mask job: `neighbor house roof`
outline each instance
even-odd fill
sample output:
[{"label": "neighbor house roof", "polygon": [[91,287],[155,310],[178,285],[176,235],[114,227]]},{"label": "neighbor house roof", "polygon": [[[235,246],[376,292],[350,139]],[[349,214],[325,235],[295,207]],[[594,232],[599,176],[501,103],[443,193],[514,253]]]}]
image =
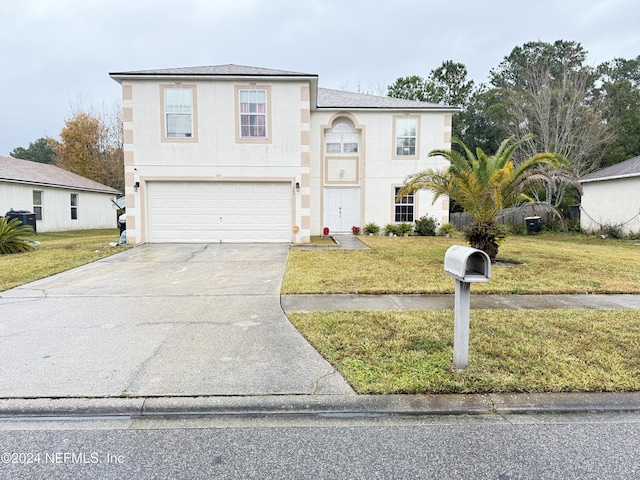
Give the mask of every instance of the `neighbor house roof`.
[{"label": "neighbor house roof", "polygon": [[579,179],[580,183],[590,182],[602,180],[607,180],[630,177],[640,176],[640,156],[638,156],[625,161],[597,171],[584,176]]},{"label": "neighbor house roof", "polygon": [[107,193],[116,195],[122,193],[117,190],[76,174],[52,165],[24,160],[11,157],[4,157],[0,156],[0,182],[4,181],[37,185]]},{"label": "neighbor house roof", "polygon": [[313,74],[247,66],[229,64],[225,65],[157,69],[122,72],[115,72],[108,74],[117,81],[142,78],[193,77],[228,77],[232,78],[253,77],[276,77],[289,78],[296,77],[309,79],[312,87],[312,104],[321,109],[366,109],[417,110],[441,110],[454,112],[460,110],[455,107],[411,100],[393,98],[321,88],[317,88],[318,74]]}]

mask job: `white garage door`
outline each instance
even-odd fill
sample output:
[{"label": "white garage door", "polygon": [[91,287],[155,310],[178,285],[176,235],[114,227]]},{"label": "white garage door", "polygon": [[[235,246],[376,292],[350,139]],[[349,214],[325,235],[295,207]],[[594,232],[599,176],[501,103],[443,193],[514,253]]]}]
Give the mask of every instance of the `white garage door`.
[{"label": "white garage door", "polygon": [[148,241],[156,243],[179,242],[201,243],[222,242],[291,242],[291,184],[282,182],[147,182],[147,227]]}]

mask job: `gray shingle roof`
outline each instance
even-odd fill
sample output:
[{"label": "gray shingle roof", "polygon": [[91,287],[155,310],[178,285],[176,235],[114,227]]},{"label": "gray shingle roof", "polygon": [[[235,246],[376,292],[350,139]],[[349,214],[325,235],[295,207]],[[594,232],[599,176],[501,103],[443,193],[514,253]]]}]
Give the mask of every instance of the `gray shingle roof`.
[{"label": "gray shingle roof", "polygon": [[312,74],[256,67],[229,64],[227,65],[207,66],[176,68],[145,70],[125,72],[118,72],[110,73],[110,76],[116,77],[121,76],[170,76],[174,75],[179,76],[282,76],[289,77],[293,76],[312,77],[317,77],[317,75]]},{"label": "gray shingle roof", "polygon": [[580,178],[578,182],[586,182],[609,179],[627,177],[640,176],[640,156],[637,156],[628,160],[594,172]]},{"label": "gray shingle roof", "polygon": [[116,195],[120,192],[110,187],[52,165],[7,157],[0,156],[0,182],[4,180],[13,182],[33,184],[48,186],[69,188],[88,191],[102,192]]},{"label": "gray shingle roof", "polygon": [[[303,77],[312,79],[313,85],[317,85],[317,75],[297,72],[230,64],[224,65],[145,70],[109,73],[111,77],[117,80],[129,77],[169,77],[173,76],[196,77],[200,76],[245,77]],[[433,110],[458,111],[458,108],[449,106],[423,102],[335,90],[317,88],[317,108],[359,109],[424,110]]]},{"label": "gray shingle roof", "polygon": [[400,109],[404,110],[409,109],[425,110],[430,109],[453,110],[457,110],[457,108],[449,106],[417,101],[349,92],[322,88],[318,88],[318,97],[317,104],[318,108],[361,108],[384,109]]}]

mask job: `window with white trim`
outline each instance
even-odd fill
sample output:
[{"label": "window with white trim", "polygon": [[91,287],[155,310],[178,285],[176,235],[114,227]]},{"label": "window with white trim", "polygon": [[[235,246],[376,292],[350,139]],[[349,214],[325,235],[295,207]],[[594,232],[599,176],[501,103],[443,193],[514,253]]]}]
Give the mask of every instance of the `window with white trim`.
[{"label": "window with white trim", "polygon": [[358,153],[359,149],[359,134],[347,123],[342,122],[334,125],[333,128],[325,133],[325,152],[329,154],[351,154]]},{"label": "window with white trim", "polygon": [[399,199],[397,197],[400,191],[401,187],[395,187],[394,192],[394,213],[395,211],[394,220],[396,222],[414,222],[414,193],[410,193],[404,196]]},{"label": "window with white trim", "polygon": [[251,138],[266,139],[268,134],[267,129],[267,91],[261,89],[247,90],[239,89],[240,123],[240,134],[241,138]]},{"label": "window with white trim", "polygon": [[33,190],[33,211],[36,217],[36,220],[42,220],[43,210],[43,191]]},{"label": "window with white trim", "polygon": [[415,156],[416,152],[418,121],[416,118],[396,118],[395,130],[396,156]]},{"label": "window with white trim", "polygon": [[70,196],[71,220],[77,220],[78,218],[78,203],[79,195],[77,194],[72,193]]},{"label": "window with white trim", "polygon": [[165,134],[166,138],[193,138],[193,90],[190,88],[164,88],[164,95]]}]

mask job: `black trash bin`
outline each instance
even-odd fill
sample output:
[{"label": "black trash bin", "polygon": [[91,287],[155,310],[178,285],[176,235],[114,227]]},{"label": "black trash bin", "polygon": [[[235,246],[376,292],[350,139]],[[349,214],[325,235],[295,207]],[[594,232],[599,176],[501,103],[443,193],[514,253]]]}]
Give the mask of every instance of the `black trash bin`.
[{"label": "black trash bin", "polygon": [[525,218],[525,222],[528,236],[529,235],[536,234],[540,232],[541,230],[541,217],[535,216],[537,217],[529,217]]},{"label": "black trash bin", "polygon": [[21,221],[23,225],[30,225],[32,228],[34,233],[36,233],[36,214],[25,210],[20,210],[16,211],[14,210],[10,210],[4,215],[9,219],[16,218]]}]

